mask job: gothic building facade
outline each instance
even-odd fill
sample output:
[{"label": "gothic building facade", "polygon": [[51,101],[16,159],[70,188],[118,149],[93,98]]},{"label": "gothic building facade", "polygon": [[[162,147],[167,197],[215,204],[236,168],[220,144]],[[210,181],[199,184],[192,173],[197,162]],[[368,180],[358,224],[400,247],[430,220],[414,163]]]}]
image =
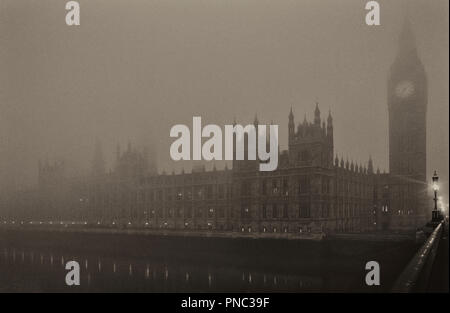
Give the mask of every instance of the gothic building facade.
[{"label": "gothic building facade", "polygon": [[19,202],[9,202],[2,214],[5,220],[27,220],[82,221],[89,224],[160,229],[173,229],[276,234],[295,234],[349,232],[363,232],[388,229],[410,230],[424,225],[427,218],[426,149],[426,127],[427,83],[424,68],[418,56],[410,26],[407,21],[400,37],[398,54],[391,68],[388,85],[389,133],[389,154],[390,174],[375,171],[371,157],[365,165],[334,156],[334,132],[331,111],[324,119],[316,102],[313,121],[296,122],[293,109],[288,114],[288,149],[279,153],[278,169],[271,172],[258,171],[258,161],[233,161],[231,169],[207,171],[198,167],[189,173],[157,174],[155,165],[145,149],[140,151],[129,146],[122,152],[118,146],[115,169],[106,174],[99,144],[95,150],[92,174],[89,178],[63,180],[63,164],[39,165],[39,185],[36,190],[11,197]]}]

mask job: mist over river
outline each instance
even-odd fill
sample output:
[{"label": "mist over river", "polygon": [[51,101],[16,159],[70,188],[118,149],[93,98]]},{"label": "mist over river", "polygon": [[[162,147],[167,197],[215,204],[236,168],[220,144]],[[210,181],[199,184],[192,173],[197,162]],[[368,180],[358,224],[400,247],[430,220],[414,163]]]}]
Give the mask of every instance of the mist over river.
[{"label": "mist over river", "polygon": [[[321,242],[269,239],[174,237],[138,235],[78,233],[1,229],[0,234],[0,292],[319,292],[379,292],[388,291],[393,282],[417,249],[413,241],[378,242],[357,240],[336,240],[328,239]],[[365,286],[365,263],[373,260],[379,262],[381,269],[381,286]],[[79,262],[81,270],[81,286],[66,286],[65,281],[66,271],[65,264],[72,260]]]}]

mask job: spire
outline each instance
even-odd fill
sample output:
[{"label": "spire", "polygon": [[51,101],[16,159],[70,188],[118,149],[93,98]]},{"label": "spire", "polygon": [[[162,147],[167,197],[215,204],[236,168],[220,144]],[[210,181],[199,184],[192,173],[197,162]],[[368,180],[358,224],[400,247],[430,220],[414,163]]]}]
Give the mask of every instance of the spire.
[{"label": "spire", "polygon": [[333,126],[333,119],[331,114],[331,110],[330,108],[327,120],[327,124],[328,128],[332,128]]},{"label": "spire", "polygon": [[257,116],[257,113],[255,113],[254,124],[256,127],[259,123],[258,118]]},{"label": "spire", "polygon": [[371,155],[369,157],[368,166],[368,170],[369,174],[373,174],[373,163]]},{"label": "spire", "polygon": [[339,164],[339,160],[337,155],[336,153],[335,160],[335,166],[337,167]]},{"label": "spire", "polygon": [[404,19],[403,25],[399,38],[399,56],[405,57],[403,56],[417,57],[417,50],[416,46],[415,37],[412,30],[412,27],[408,14],[407,14]]},{"label": "spire", "polygon": [[316,105],[314,113],[314,124],[320,125],[320,114],[319,105],[317,101],[316,100]]},{"label": "spire", "polygon": [[294,127],[294,116],[293,111],[291,106],[289,116],[289,126],[293,125],[291,126]]},{"label": "spire", "polygon": [[295,131],[294,114],[293,116],[292,106],[291,105],[289,116],[288,128],[289,136],[289,137],[291,140],[294,135]]}]

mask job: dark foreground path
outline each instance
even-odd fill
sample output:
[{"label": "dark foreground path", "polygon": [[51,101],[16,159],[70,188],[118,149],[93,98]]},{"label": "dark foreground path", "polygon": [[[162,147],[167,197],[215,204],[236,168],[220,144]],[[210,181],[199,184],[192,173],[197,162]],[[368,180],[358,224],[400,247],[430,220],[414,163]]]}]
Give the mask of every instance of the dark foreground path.
[{"label": "dark foreground path", "polygon": [[439,244],[438,250],[436,256],[435,262],[432,269],[428,287],[428,292],[449,292],[449,243],[448,239],[449,233],[449,229],[448,224],[444,224],[444,229],[441,240]]}]

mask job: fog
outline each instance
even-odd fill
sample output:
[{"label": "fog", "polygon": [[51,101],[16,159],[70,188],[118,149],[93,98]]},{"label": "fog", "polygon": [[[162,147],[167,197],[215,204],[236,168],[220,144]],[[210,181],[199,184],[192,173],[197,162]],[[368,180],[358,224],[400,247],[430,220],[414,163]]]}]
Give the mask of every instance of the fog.
[{"label": "fog", "polygon": [[116,145],[152,146],[155,151],[159,171],[189,169],[190,164],[170,161],[169,148],[173,140],[169,136],[170,128],[177,123],[191,125],[193,115],[202,116],[203,123],[230,124],[235,118],[240,124],[252,123],[256,113],[260,122],[279,124],[281,149],[287,149],[287,127],[289,108],[293,108],[296,123],[302,121],[305,114],[311,121],[316,99],[324,117],[331,110],[334,120],[334,144],[337,155],[359,162],[366,162],[371,154],[376,168],[388,171],[388,133],[387,74],[397,51],[397,41],[405,14],[409,15],[414,30],[419,54],[427,72],[429,88],[428,115],[428,177],[436,168],[448,191],[448,117],[449,113],[448,74],[448,0],[395,1],[381,1],[381,26],[370,27],[365,24],[365,1],[305,0],[290,1],[286,0],[158,0],[152,1],[126,0],[80,0],[82,26],[70,27],[65,24],[65,0],[41,1],[0,0],[0,181],[2,188],[14,188],[36,184],[38,159],[65,159],[71,175],[82,175],[90,168],[96,140],[101,141],[108,168],[113,167]]}]

